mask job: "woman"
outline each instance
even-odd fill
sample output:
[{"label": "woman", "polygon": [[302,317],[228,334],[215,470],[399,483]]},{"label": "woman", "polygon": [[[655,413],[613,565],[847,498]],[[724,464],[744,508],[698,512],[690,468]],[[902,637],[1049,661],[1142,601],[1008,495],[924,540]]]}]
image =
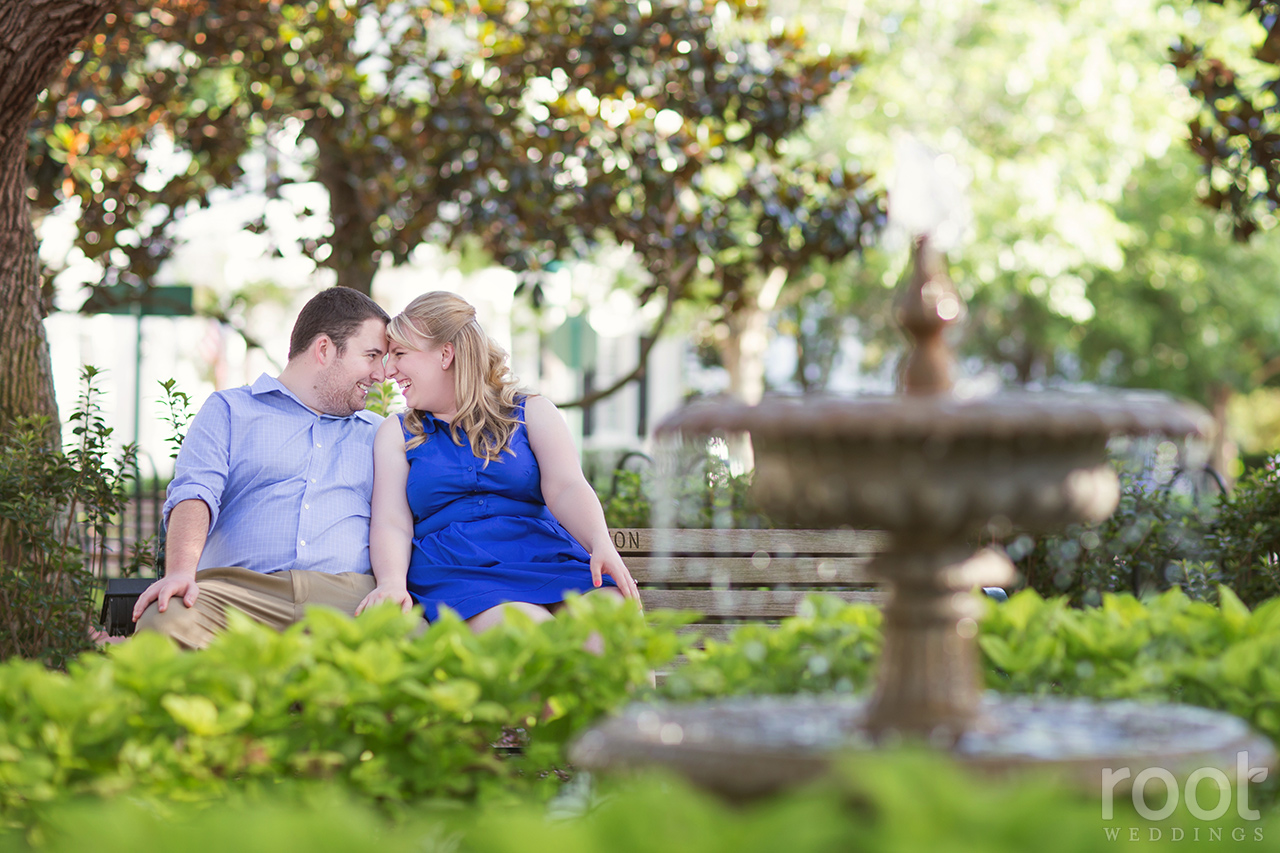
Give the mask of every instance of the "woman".
[{"label": "woman", "polygon": [[410,411],[383,422],[375,439],[370,556],[379,585],[356,610],[391,599],[407,610],[415,601],[423,606],[427,620],[436,620],[441,606],[449,606],[479,632],[499,623],[508,609],[520,609],[537,621],[549,620],[569,592],[619,595],[639,601],[638,588],[611,542],[600,503],[582,473],[568,428],[554,405],[544,397],[518,392],[504,353],[477,324],[474,307],[453,293],[431,292],[417,298],[387,327],[390,346],[385,374],[398,382]]}]

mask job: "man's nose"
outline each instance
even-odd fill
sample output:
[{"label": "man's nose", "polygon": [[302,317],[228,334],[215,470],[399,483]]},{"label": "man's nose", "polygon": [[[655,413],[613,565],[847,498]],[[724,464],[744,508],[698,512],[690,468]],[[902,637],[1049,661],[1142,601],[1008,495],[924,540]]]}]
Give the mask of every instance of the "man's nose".
[{"label": "man's nose", "polygon": [[375,382],[381,382],[393,375],[394,369],[387,364],[380,362],[375,367],[372,375]]}]

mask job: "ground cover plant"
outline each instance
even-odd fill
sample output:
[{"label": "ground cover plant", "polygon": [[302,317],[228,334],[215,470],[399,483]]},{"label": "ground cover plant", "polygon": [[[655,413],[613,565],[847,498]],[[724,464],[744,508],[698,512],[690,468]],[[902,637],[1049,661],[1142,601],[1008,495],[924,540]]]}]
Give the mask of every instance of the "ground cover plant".
[{"label": "ground cover plant", "polygon": [[[34,824],[45,805],[82,796],[132,796],[157,800],[215,801],[233,794],[266,795],[283,784],[322,781],[393,813],[401,804],[437,799],[465,802],[517,790],[534,799],[557,788],[565,743],[581,728],[622,703],[680,648],[673,629],[662,624],[678,617],[658,617],[659,627],[647,627],[634,606],[587,598],[570,601],[571,615],[539,627],[517,617],[479,636],[458,619],[444,618],[420,633],[421,616],[385,606],[358,620],[318,608],[303,623],[280,634],[241,618],[205,652],[189,655],[158,635],[141,634],[103,654],[83,654],[64,674],[25,660],[0,665],[0,812],[8,826]],[[507,726],[525,729],[529,742],[522,754],[504,757],[492,747]],[[602,658],[583,649],[589,637],[599,634],[607,653]]]},{"label": "ground cover plant", "polygon": [[16,834],[0,835],[0,845],[19,851],[122,853],[149,851],[276,853],[284,848],[329,853],[368,850],[380,853],[545,853],[571,851],[623,851],[627,853],[776,853],[786,851],[917,853],[924,850],[1064,853],[1106,848],[1138,831],[1142,842],[1156,849],[1236,850],[1262,848],[1280,832],[1280,816],[1268,813],[1256,821],[1242,820],[1232,812],[1208,827],[1181,810],[1158,823],[1145,822],[1123,798],[1109,821],[1102,819],[1095,794],[1065,788],[1035,776],[1012,779],[976,778],[936,755],[901,750],[849,761],[825,782],[747,806],[726,804],[675,779],[652,775],[601,782],[598,806],[573,818],[549,817],[546,808],[526,803],[445,811],[423,808],[396,821],[335,791],[316,791],[264,801],[204,807],[178,804],[159,809],[128,801],[63,803],[49,810],[48,831],[33,841]]},{"label": "ground cover plant", "polygon": [[[689,650],[674,631],[686,616],[637,612],[609,601],[574,600],[570,617],[535,626],[521,619],[478,637],[458,621],[446,620],[415,636],[414,618],[384,607],[356,620],[321,611],[281,635],[242,620],[204,653],[181,653],[160,637],[140,636],[104,654],[85,654],[64,673],[16,659],[0,666],[0,816],[24,843],[52,843],[78,801],[122,796],[161,816],[173,810],[199,823],[199,807],[263,809],[263,803],[292,803],[281,820],[327,796],[377,811],[392,836],[420,814],[463,808],[462,838],[479,838],[479,816],[487,806],[538,803],[565,792],[565,745],[590,722],[636,698],[687,699],[749,694],[867,690],[881,643],[879,610],[819,597],[777,628],[745,626],[725,640]],[[1280,599],[1249,612],[1228,589],[1213,606],[1174,590],[1148,600],[1109,594],[1097,608],[1079,609],[1028,591],[986,608],[979,635],[988,686],[1003,691],[1189,702],[1238,714],[1274,740],[1280,740],[1280,679],[1267,664],[1280,653]],[[529,738],[522,754],[505,756],[491,746],[513,724]],[[682,649],[689,658],[653,693],[646,687],[649,668],[663,667]],[[601,633],[608,651],[600,658],[582,649],[591,632]],[[935,793],[945,801],[964,799],[953,791]]]}]

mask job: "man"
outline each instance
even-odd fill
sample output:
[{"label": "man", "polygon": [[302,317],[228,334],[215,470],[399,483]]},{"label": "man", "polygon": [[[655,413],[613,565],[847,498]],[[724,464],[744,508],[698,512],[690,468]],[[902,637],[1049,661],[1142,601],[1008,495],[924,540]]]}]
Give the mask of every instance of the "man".
[{"label": "man", "polygon": [[[348,288],[332,287],[312,298],[300,312],[291,335],[288,363],[277,379],[263,374],[252,385],[214,393],[193,419],[179,454],[164,509],[166,528],[166,574],[140,596],[132,613],[138,629],[163,632],[186,648],[203,648],[227,624],[226,609],[233,608],[280,630],[301,618],[306,605],[328,605],[353,615],[376,589],[369,558],[369,519],[372,482],[372,445],[381,417],[363,409],[369,387],[384,380],[387,314],[368,297]],[[399,603],[407,610],[411,603],[406,596]]]}]

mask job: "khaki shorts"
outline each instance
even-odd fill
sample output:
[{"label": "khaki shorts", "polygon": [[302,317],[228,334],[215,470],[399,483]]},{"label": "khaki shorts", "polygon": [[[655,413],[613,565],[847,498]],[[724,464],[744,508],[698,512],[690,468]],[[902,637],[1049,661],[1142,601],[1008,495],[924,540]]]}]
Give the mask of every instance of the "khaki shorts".
[{"label": "khaki shorts", "polygon": [[205,648],[217,633],[226,629],[228,608],[239,610],[258,622],[281,631],[301,619],[307,606],[328,606],[352,616],[359,603],[377,586],[372,575],[355,573],[330,574],[308,571],[287,571],[271,574],[263,574],[239,567],[205,569],[195,574],[199,592],[194,606],[188,609],[179,597],[171,598],[165,612],[159,612],[156,601],[150,604],[136,623],[136,631],[151,630],[167,635],[185,649]]}]

